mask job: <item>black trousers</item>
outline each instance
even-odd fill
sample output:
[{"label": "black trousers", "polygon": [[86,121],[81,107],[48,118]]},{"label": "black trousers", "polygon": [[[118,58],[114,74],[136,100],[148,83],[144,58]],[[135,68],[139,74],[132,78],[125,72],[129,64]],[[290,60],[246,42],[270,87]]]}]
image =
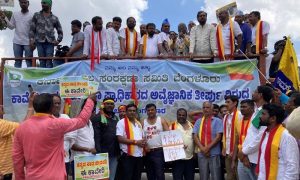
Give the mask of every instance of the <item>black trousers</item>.
[{"label": "black trousers", "polygon": [[120,159],[120,167],[122,175],[122,180],[141,180],[142,169],[143,167],[143,158],[141,157],[134,157],[129,155],[125,153],[123,153]]},{"label": "black trousers", "polygon": [[3,176],[3,180],[12,180],[12,174],[6,174]]}]

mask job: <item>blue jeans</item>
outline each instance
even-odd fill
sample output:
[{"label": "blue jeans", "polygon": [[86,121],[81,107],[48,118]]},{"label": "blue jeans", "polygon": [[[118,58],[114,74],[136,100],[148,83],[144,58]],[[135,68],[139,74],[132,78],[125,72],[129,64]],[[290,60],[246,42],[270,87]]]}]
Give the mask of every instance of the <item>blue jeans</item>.
[{"label": "blue jeans", "polygon": [[194,180],[194,169],[195,171],[194,162],[194,158],[187,160],[177,160],[173,162],[172,172],[173,176],[173,180]]},{"label": "blue jeans", "polygon": [[210,179],[211,180],[220,180],[222,175],[221,172],[221,166],[220,159],[220,155],[218,155],[210,157],[200,157],[198,154],[198,162],[199,170],[200,180],[206,180]]},{"label": "blue jeans", "polygon": [[237,169],[238,173],[238,178],[241,180],[256,180],[257,178],[253,171],[252,172],[253,168],[252,166],[253,166],[251,163],[251,167],[250,169],[244,166],[242,162],[238,161],[238,165]]},{"label": "blue jeans", "polygon": [[110,173],[109,178],[110,180],[114,180],[115,178],[117,168],[118,162],[118,158],[116,157],[109,157],[109,167]]},{"label": "blue jeans", "polygon": [[[16,58],[23,57],[24,51],[25,53],[25,57],[32,57],[33,55],[33,51],[31,49],[29,45],[21,45],[13,43],[13,47],[14,55]],[[22,60],[15,60],[15,62],[14,66],[18,68],[21,68],[22,66]],[[32,67],[32,61],[30,60],[26,60],[27,67]]]},{"label": "blue jeans", "polygon": [[[38,50],[38,56],[41,57],[53,57],[54,51],[54,44],[47,42],[42,42],[44,43],[38,42],[36,42],[37,52]],[[52,60],[50,59],[46,59],[48,60],[40,60],[40,67],[43,68],[52,68],[53,66]]]},{"label": "blue jeans", "polygon": [[163,150],[162,148],[158,148],[153,151],[148,152],[145,157],[146,162],[145,162],[147,177],[148,180],[165,180],[164,169],[164,157]]}]

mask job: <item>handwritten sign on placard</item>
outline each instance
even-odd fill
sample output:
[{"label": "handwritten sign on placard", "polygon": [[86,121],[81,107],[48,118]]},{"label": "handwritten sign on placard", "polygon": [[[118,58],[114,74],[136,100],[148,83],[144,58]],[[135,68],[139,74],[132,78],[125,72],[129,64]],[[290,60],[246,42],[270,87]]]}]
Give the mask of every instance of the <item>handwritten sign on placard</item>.
[{"label": "handwritten sign on placard", "polygon": [[89,94],[97,91],[98,89],[99,83],[94,81],[89,81],[86,79],[80,76],[65,76],[60,79],[60,96],[63,98],[86,98]]},{"label": "handwritten sign on placard", "polygon": [[75,180],[83,180],[102,179],[108,179],[109,177],[109,164],[108,153],[101,153],[103,154],[91,155],[87,155],[75,156],[74,159]]},{"label": "handwritten sign on placard", "polygon": [[165,131],[160,133],[161,138],[162,142],[163,149],[165,162],[173,161],[186,158],[186,155],[184,150],[184,146],[183,142],[182,135],[179,131],[175,130],[171,131]]}]

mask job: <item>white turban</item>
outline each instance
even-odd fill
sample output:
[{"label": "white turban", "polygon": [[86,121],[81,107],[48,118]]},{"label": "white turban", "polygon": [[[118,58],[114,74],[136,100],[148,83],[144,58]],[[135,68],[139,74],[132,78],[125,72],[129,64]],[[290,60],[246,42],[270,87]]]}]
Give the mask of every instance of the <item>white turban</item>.
[{"label": "white turban", "polygon": [[300,139],[300,107],[299,107],[295,109],[294,109],[292,113],[288,116],[287,120],[286,125],[287,130],[297,139]]}]

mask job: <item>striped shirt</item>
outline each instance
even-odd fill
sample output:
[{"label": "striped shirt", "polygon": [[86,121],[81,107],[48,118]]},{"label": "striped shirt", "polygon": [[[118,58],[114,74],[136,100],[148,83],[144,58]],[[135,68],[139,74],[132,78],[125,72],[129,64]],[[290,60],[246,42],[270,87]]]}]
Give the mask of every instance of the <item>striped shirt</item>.
[{"label": "striped shirt", "polygon": [[12,153],[12,143],[13,135],[16,129],[19,125],[18,123],[14,122],[7,121],[2,119],[0,119],[0,172],[5,175],[6,174],[14,173],[13,172]]}]

